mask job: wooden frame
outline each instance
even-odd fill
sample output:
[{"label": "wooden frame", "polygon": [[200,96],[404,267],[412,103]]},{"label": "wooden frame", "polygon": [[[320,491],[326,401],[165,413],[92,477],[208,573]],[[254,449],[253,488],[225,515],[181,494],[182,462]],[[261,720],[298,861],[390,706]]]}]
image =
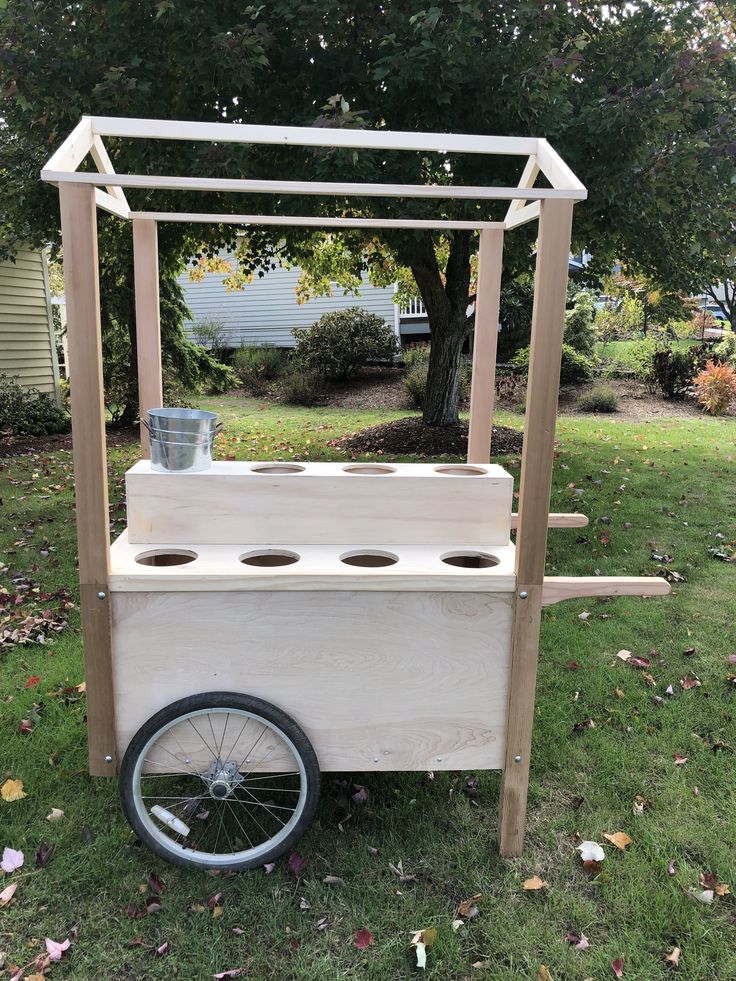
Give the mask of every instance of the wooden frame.
[{"label": "wooden frame", "polygon": [[[583,515],[548,514],[572,210],[588,192],[546,140],[533,138],[243,125],[85,116],[44,167],[41,178],[59,185],[68,313],[80,579],[85,643],[90,771],[95,775],[113,773],[125,739],[116,748],[115,683],[124,691],[137,680],[125,672],[125,657],[113,658],[115,643],[132,654],[141,621],[136,611],[151,603],[171,612],[210,601],[236,614],[243,604],[287,603],[311,588],[328,609],[354,598],[368,607],[386,593],[401,603],[450,603],[449,610],[459,610],[468,589],[468,609],[490,603],[503,610],[503,635],[487,636],[473,654],[475,669],[482,672],[487,644],[508,652],[498,654],[493,721],[505,743],[456,760],[475,765],[503,765],[498,842],[504,856],[520,855],[523,844],[541,614],[542,606],[579,596],[662,594],[670,589],[662,579],[544,577],[547,527],[572,528],[588,523]],[[335,227],[477,229],[481,238],[468,463],[489,464],[501,271],[504,232],[539,218],[536,280],[519,513],[513,515],[508,495],[493,505],[505,515],[502,535],[494,524],[487,534],[500,563],[488,572],[442,567],[443,558],[417,540],[387,547],[401,550],[402,562],[393,573],[382,569],[351,571],[338,566],[345,558],[311,541],[302,546],[309,561],[298,571],[244,571],[234,545],[204,543],[192,569],[137,569],[141,554],[125,533],[114,545],[114,571],[109,540],[96,229],[96,207],[133,222],[139,385],[142,410],[162,403],[156,223],[163,221]],[[446,154],[461,153],[520,156],[525,161],[517,187],[400,185],[116,174],[104,142],[107,137],[354,148]],[[504,221],[432,219],[147,212],[131,212],[123,187],[263,193],[510,201]],[[424,765],[410,747],[396,758],[407,768]],[[144,500],[153,485],[128,490]],[[97,172],[78,170],[89,155]],[[474,695],[466,691],[455,705],[454,726],[463,700]],[[117,702],[122,715],[129,715],[129,701]],[[444,755],[436,759],[439,768],[453,765]],[[517,533],[516,550],[507,539],[513,527]],[[483,727],[482,712],[468,722]],[[143,456],[147,456],[147,437],[141,432]],[[397,655],[403,646],[397,621]],[[111,620],[110,588],[116,597]]]}]

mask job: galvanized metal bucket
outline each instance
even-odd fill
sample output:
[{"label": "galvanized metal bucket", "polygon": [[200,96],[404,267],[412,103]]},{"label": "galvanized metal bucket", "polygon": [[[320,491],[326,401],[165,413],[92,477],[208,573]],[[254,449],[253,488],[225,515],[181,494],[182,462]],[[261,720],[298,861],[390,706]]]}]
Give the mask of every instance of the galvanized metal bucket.
[{"label": "galvanized metal bucket", "polygon": [[178,441],[167,437],[161,438],[150,435],[151,467],[154,471],[178,472],[199,472],[209,469],[212,464],[212,451],[214,440],[214,435],[186,441]]},{"label": "galvanized metal bucket", "polygon": [[175,432],[180,434],[185,433],[196,435],[208,435],[213,433],[217,426],[217,414],[209,411],[185,408],[162,408],[148,409],[149,429],[160,433]]},{"label": "galvanized metal bucket", "polygon": [[199,472],[209,469],[212,464],[212,451],[215,437],[222,428],[222,424],[217,424],[217,415],[203,410],[161,408],[149,410],[149,421],[140,420],[149,432],[152,469],[159,472]]}]

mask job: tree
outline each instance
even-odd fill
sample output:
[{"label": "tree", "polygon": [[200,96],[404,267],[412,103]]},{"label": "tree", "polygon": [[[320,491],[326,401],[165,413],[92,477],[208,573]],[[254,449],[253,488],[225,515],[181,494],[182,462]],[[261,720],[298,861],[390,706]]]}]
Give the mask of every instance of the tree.
[{"label": "tree", "polygon": [[[320,5],[284,0],[244,8],[240,3],[164,0],[148,5],[126,0],[58,5],[18,0],[0,9],[5,136],[0,172],[11,195],[4,231],[27,241],[56,240],[56,194],[37,184],[37,171],[49,152],[83,112],[212,120],[547,136],[588,186],[590,199],[576,208],[575,238],[603,268],[612,256],[642,256],[646,269],[657,270],[667,263],[667,253],[654,244],[661,238],[704,247],[723,226],[724,217],[709,203],[706,220],[694,212],[701,203],[720,201],[732,173],[734,50],[720,43],[718,7],[689,0],[640,3],[540,0],[515,3],[439,0],[423,8],[406,0],[324,0]],[[394,153],[131,141],[109,148],[120,172],[190,172],[210,176],[239,173],[409,183],[516,183],[521,169],[518,161],[469,155]],[[471,325],[466,315],[476,238],[462,230],[443,239],[426,232],[405,231],[371,235],[352,233],[340,238],[351,257],[353,274],[393,264],[410,269],[428,311],[433,339],[425,412],[426,422],[441,425],[456,421],[460,352]],[[272,198],[260,194],[238,202],[241,211],[371,215],[497,219],[504,213],[499,203]],[[307,262],[316,236],[301,229],[250,231],[242,258],[248,275],[279,261]],[[507,236],[506,273],[529,270],[533,230],[525,227]],[[192,241],[192,229],[167,227],[161,249],[178,262]],[[187,193],[173,192],[179,209],[216,211],[233,206],[225,195],[192,203]],[[136,191],[136,207],[163,210],[174,201],[169,193]],[[195,231],[210,252],[233,240],[231,228]]]}]

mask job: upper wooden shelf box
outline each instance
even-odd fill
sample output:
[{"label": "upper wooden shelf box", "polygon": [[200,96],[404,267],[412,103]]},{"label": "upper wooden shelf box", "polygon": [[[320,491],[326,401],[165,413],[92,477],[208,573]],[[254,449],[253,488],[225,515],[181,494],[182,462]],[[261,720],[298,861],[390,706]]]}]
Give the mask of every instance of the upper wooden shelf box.
[{"label": "upper wooden shelf box", "polygon": [[128,537],[132,544],[225,544],[236,542],[279,544],[392,544],[507,545],[510,536],[513,478],[500,466],[455,464],[215,462],[210,470],[191,474],[154,472],[144,459],[126,474]]}]

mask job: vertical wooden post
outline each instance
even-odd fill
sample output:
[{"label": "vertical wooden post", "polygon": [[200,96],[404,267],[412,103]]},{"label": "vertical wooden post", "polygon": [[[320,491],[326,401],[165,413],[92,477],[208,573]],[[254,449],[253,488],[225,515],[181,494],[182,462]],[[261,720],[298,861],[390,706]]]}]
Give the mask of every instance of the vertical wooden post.
[{"label": "vertical wooden post", "polygon": [[109,588],[109,519],[103,391],[95,191],[90,184],[61,183],[60,194],[65,289],[68,323],[68,346],[75,480],[76,512],[87,703],[89,765],[92,775],[114,775],[116,762]]},{"label": "vertical wooden post", "polygon": [[[141,419],[145,418],[147,409],[163,406],[160,325],[159,281],[157,223],[150,219],[132,219],[133,239],[137,353],[139,389],[139,410]],[[141,423],[141,453],[143,458],[150,458],[149,434]]]},{"label": "vertical wooden post", "polygon": [[495,375],[503,252],[503,229],[482,229],[480,233],[473,349],[473,367],[471,389],[468,448],[467,463],[487,463],[490,459],[490,452],[495,391]]},{"label": "vertical wooden post", "polygon": [[573,202],[566,200],[547,200],[542,202],[539,229],[535,288],[516,547],[516,571],[517,581],[512,630],[512,650],[505,761],[502,781],[499,822],[499,845],[502,856],[519,857],[523,849],[533,723],[550,492],[552,477],[555,429],[564,323]]}]

